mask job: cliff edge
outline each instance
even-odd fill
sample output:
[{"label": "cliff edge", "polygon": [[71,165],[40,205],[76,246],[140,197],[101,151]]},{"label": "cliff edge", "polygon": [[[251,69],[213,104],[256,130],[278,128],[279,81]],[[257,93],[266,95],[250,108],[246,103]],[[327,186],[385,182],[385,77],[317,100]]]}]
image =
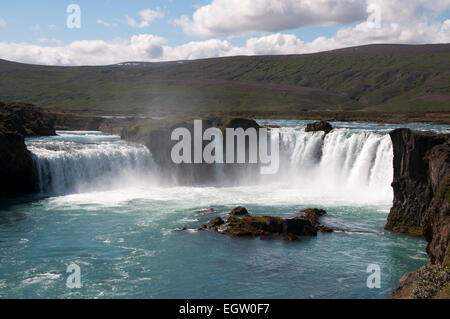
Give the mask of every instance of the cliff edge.
[{"label": "cliff edge", "polygon": [[35,189],[33,174],[33,165],[31,156],[25,145],[25,137],[32,136],[46,136],[55,135],[54,124],[53,117],[41,109],[31,104],[17,103],[8,103],[0,102],[0,198],[18,195],[31,192]]},{"label": "cliff edge", "polygon": [[[434,293],[441,293],[440,289],[447,291],[450,278],[450,254],[449,250],[450,230],[450,134],[438,134],[430,132],[419,132],[406,129],[397,129],[390,133],[393,144],[394,154],[394,179],[392,185],[394,192],[394,200],[385,229],[397,232],[424,236],[427,241],[427,250],[431,263],[418,271],[406,275],[402,278],[400,286],[394,291],[393,298],[409,298],[434,297]],[[426,278],[442,278],[441,284],[431,288],[427,285],[427,281],[431,286],[431,281]],[[425,295],[424,290],[428,291]]]}]

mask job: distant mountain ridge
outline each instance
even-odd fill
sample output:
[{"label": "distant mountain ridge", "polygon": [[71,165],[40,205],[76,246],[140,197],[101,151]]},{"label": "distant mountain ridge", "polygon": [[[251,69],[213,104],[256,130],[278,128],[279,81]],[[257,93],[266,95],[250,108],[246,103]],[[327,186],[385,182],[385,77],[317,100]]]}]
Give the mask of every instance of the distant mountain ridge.
[{"label": "distant mountain ridge", "polygon": [[263,56],[239,56],[198,60],[149,63],[145,62],[127,62],[106,66],[91,66],[69,67],[30,65],[0,60],[0,100],[33,103],[45,108],[100,113],[181,112],[259,111],[270,112],[292,112],[310,110],[368,110],[393,112],[450,111],[450,44],[416,45],[396,45],[382,44],[348,48],[311,54]]}]

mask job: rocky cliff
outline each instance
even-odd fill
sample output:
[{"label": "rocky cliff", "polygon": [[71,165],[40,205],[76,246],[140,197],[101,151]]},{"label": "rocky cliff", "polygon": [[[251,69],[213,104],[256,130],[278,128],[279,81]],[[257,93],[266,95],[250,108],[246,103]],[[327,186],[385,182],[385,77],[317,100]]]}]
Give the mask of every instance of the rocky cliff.
[{"label": "rocky cliff", "polygon": [[[186,128],[190,133],[193,140],[194,138],[194,119],[178,120],[147,120],[135,122],[125,126],[121,131],[121,138],[128,141],[140,143],[146,145],[152,153],[153,158],[162,174],[167,180],[183,185],[210,183],[217,180],[218,176],[217,166],[204,163],[201,164],[189,163],[176,164],[172,161],[171,154],[172,149],[179,141],[171,141],[171,133],[177,128]],[[257,129],[261,127],[254,120],[246,119],[230,119],[212,118],[202,120],[202,134],[209,128],[215,127],[220,129],[223,133],[223,140],[224,158],[226,155],[226,136],[225,132],[227,128],[241,128],[245,130],[249,128],[253,128]],[[223,168],[222,173],[232,181],[240,181],[244,178],[243,171],[247,176],[253,171],[260,168],[257,164],[223,164]],[[194,154],[194,142],[192,139],[191,148],[191,154]],[[102,128],[107,132],[112,132],[107,126],[103,125]],[[212,141],[203,141],[203,148]],[[245,143],[248,151],[248,138]]]},{"label": "rocky cliff", "polygon": [[4,197],[17,195],[33,191],[35,187],[33,177],[33,166],[31,157],[25,145],[25,137],[30,136],[40,136],[55,135],[55,131],[53,126],[54,118],[48,113],[33,105],[20,103],[8,103],[0,102],[0,197]]},{"label": "rocky cliff", "polygon": [[427,241],[427,250],[431,263],[428,268],[409,274],[402,279],[402,283],[394,293],[394,297],[415,297],[423,295],[418,287],[418,282],[428,282],[423,278],[440,269],[445,273],[450,265],[449,255],[450,225],[450,134],[437,134],[429,132],[418,132],[407,129],[398,129],[390,133],[393,144],[394,154],[394,179],[392,185],[394,192],[394,202],[388,218],[386,229],[398,232],[424,236]]}]

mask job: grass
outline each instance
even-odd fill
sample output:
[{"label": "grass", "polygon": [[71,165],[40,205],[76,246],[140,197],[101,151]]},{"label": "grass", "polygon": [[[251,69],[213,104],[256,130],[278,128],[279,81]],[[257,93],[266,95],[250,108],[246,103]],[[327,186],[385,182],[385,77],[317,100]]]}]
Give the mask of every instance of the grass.
[{"label": "grass", "polygon": [[[364,110],[367,117],[377,113],[417,113],[417,121],[427,117],[424,112],[450,112],[450,45],[401,46],[375,45],[307,55],[236,57],[165,63],[143,63],[136,67],[119,66],[71,67],[39,66],[0,61],[0,100],[27,102],[55,110],[91,114],[181,113],[188,114],[223,113],[284,114],[288,116],[298,116],[312,111],[331,112],[351,112]],[[446,114],[443,122],[448,122],[450,115]]]}]

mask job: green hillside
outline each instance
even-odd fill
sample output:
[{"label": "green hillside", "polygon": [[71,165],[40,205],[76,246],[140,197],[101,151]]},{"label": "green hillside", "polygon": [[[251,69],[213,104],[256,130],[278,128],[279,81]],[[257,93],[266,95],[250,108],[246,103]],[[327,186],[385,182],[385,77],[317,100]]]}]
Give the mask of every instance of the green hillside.
[{"label": "green hillside", "polygon": [[126,63],[109,66],[81,67],[57,67],[28,65],[0,60],[0,100],[28,102],[47,108],[95,113],[178,112],[250,111],[255,112],[294,112],[310,110],[366,110],[395,112],[450,111],[450,44],[413,46],[397,45],[373,45],[305,55],[236,57],[160,63]]}]

